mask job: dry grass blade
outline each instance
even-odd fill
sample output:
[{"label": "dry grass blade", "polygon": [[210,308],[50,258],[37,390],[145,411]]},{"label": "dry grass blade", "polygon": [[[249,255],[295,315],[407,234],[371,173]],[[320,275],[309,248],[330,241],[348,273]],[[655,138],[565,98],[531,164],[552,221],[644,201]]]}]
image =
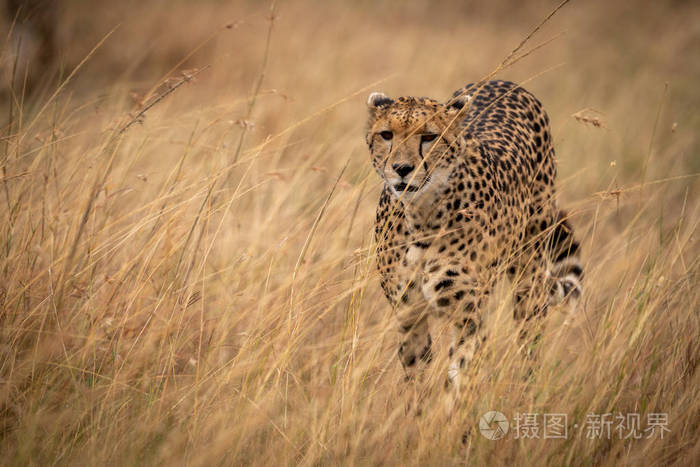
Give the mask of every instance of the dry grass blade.
[{"label": "dry grass blade", "polygon": [[[252,2],[94,2],[89,10],[63,1],[60,13],[61,58],[53,74],[64,76],[52,89],[41,81],[50,65],[37,67],[20,52],[33,49],[40,34],[24,17],[7,18],[8,35],[0,55],[0,95],[2,113],[0,245],[0,456],[12,465],[571,465],[699,464],[700,363],[700,230],[697,110],[700,106],[695,30],[700,4],[648,4],[642,9],[615,2],[558,2],[545,10],[535,3],[465,5],[461,2],[346,3],[300,1],[269,5]],[[450,414],[444,412],[444,378],[449,362],[448,325],[432,322],[435,353],[422,383],[406,383],[397,354],[396,322],[376,272],[375,252],[387,226],[374,227],[382,182],[367,155],[365,100],[370,91],[441,98],[495,67],[501,78],[522,84],[540,99],[550,117],[558,166],[557,194],[580,243],[585,272],[583,306],[575,317],[552,308],[531,359],[521,358],[509,281],[499,282],[489,302],[493,321],[465,380],[463,396]],[[535,414],[540,436],[545,434],[544,414],[566,413],[567,438],[524,438],[515,418]],[[504,439],[490,441],[479,430],[480,417],[491,409],[503,413],[511,425]],[[618,436],[616,416],[639,415],[638,436]],[[612,421],[610,437],[588,435],[596,413]],[[422,242],[453,231],[455,226],[413,240]],[[666,432],[650,431],[650,421],[665,422]],[[400,257],[406,243],[386,245]],[[475,210],[460,203],[463,216]],[[465,125],[494,124],[476,119]]]},{"label": "dry grass blade", "polygon": [[268,64],[271,40],[275,18],[275,5],[273,1],[270,7],[269,17],[268,15],[269,23],[266,37],[262,63],[259,75],[255,85],[254,90],[249,102],[245,116],[242,120],[246,124],[241,126],[244,128],[240,135],[237,147],[234,154],[233,163],[235,164],[240,156],[246,133],[253,127],[249,121],[261,90]]},{"label": "dry grass blade", "polygon": [[181,86],[193,80],[202,72],[210,68],[210,64],[195,70],[182,73],[183,77],[170,86],[164,91],[153,98],[145,105],[126,123],[117,131],[117,135],[120,135],[127,131],[134,123],[143,123],[143,118],[148,111],[168,96],[176,91]]},{"label": "dry grass blade", "polygon": [[24,128],[23,134],[29,134],[35,125],[39,122],[41,117],[49,106],[54,102],[56,98],[61,92],[71,81],[75,76],[109,38],[119,27],[115,27],[102,37],[99,41],[71,72],[67,77],[57,88],[36,113],[33,119],[26,128]]},{"label": "dry grass blade", "polygon": [[589,108],[585,108],[571,115],[575,120],[581,123],[585,124],[589,124],[597,128],[605,128],[606,126],[604,121],[602,117],[602,113],[594,109]]},{"label": "dry grass blade", "polygon": [[347,161],[345,165],[340,172],[326,199],[320,209],[305,240],[298,257],[291,276],[290,301],[290,307],[289,322],[291,327],[291,321],[292,319],[291,312],[294,302],[294,290],[293,288],[297,274],[303,262],[309,247],[319,224],[334,193],[350,161]]},{"label": "dry grass blade", "polygon": [[497,67],[495,73],[508,66],[515,63],[514,57],[534,35],[562,8],[571,0],[564,0],[556,7],[533,29],[528,34],[509,54]]}]

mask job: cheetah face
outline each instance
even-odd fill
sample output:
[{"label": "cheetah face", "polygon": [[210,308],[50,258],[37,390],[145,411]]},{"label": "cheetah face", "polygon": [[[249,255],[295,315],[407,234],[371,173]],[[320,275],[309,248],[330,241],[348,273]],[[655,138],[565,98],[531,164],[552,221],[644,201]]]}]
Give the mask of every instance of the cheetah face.
[{"label": "cheetah face", "polygon": [[396,197],[410,201],[436,191],[446,184],[452,168],[458,148],[464,146],[464,138],[461,134],[460,113],[466,100],[452,100],[447,106],[431,99],[424,98],[402,97],[394,100],[381,93],[371,93],[368,102],[370,114],[367,141],[370,151],[373,166]]}]

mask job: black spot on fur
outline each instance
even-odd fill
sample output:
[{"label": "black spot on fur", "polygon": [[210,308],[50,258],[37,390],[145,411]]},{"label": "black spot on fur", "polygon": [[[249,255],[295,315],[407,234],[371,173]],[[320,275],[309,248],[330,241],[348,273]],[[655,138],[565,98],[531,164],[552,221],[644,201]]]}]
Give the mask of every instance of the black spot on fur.
[{"label": "black spot on fur", "polygon": [[435,287],[436,292],[443,288],[447,288],[452,286],[453,284],[453,280],[449,279],[448,279],[440,281]]}]

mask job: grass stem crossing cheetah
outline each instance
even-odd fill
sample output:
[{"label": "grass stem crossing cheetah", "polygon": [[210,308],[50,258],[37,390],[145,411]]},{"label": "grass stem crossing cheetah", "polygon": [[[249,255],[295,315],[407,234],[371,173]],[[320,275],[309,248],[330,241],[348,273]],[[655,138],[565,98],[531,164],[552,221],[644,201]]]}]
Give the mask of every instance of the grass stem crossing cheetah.
[{"label": "grass stem crossing cheetah", "polygon": [[384,181],[376,217],[377,262],[383,290],[396,312],[400,333],[399,357],[410,378],[419,365],[431,361],[431,339],[427,318],[434,316],[451,319],[453,331],[447,384],[459,388],[459,375],[479,347],[484,305],[496,280],[506,273],[514,286],[514,318],[522,320],[544,315],[549,305],[565,302],[572,304],[581,294],[582,269],[577,259],[578,245],[565,215],[557,206],[554,185],[556,173],[554,152],[548,117],[535,97],[520,86],[507,81],[490,81],[469,85],[459,90],[444,104],[428,98],[403,97],[392,99],[381,93],[372,93],[368,98],[369,118],[367,140],[373,166]]}]

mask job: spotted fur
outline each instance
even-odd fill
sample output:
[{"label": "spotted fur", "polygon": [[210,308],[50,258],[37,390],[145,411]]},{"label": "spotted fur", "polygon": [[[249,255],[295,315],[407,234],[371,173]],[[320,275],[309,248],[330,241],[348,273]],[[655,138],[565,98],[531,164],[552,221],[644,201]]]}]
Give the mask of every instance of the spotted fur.
[{"label": "spotted fur", "polygon": [[394,100],[381,93],[373,93],[368,100],[369,120],[367,139],[373,166],[384,182],[376,217],[377,263],[384,292],[396,311],[400,335],[399,358],[410,376],[419,363],[428,363],[431,357],[431,339],[428,328],[428,318],[433,315],[450,319],[454,330],[448,383],[459,387],[459,376],[474,355],[482,339],[481,325],[486,301],[496,280],[505,273],[514,285],[514,318],[525,320],[544,315],[550,305],[565,302],[572,305],[581,294],[582,269],[577,259],[578,247],[565,213],[557,208],[554,185],[556,169],[549,119],[541,104],[531,93],[511,82],[490,81],[469,85],[458,91],[444,104],[429,98],[401,97]]}]

